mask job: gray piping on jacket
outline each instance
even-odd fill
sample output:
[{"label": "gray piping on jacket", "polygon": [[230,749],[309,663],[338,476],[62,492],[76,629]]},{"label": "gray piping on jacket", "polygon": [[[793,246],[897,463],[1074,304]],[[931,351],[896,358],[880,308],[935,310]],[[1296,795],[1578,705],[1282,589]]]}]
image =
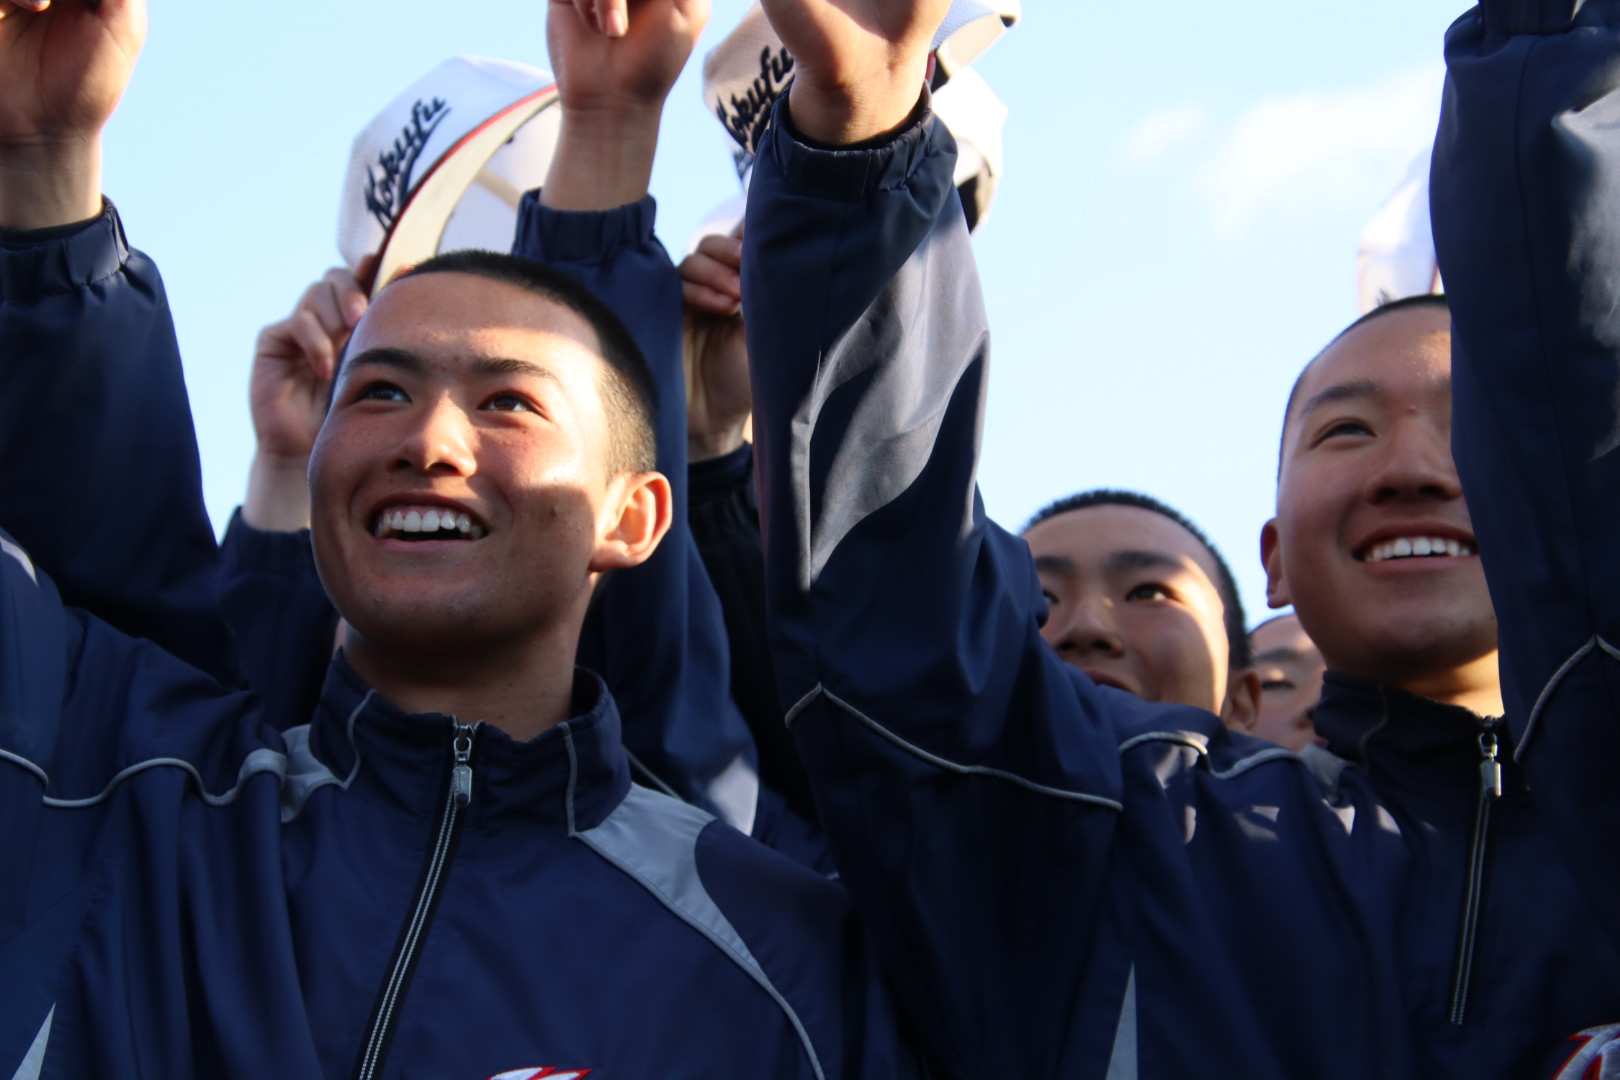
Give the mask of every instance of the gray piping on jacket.
[{"label": "gray piping on jacket", "polygon": [[354,733],[359,716],[376,692],[371,688],[348,717],[345,728],[347,738],[354,757],[354,763],[348,775],[340,781],[327,765],[315,758],[309,747],[310,724],[306,724],[290,729],[283,736],[288,748],[288,767],[283,782],[280,819],[284,825],[296,818],[313,792],[319,788],[331,784],[347,791],[362,768],[362,759]]},{"label": "gray piping on jacket", "polygon": [[1540,721],[1542,715],[1555,689],[1580,661],[1600,645],[1612,656],[1620,659],[1620,653],[1599,637],[1594,636],[1575,651],[1551,676],[1540,692],[1528,718],[1523,736],[1513,755],[1515,762],[1521,762]]},{"label": "gray piping on jacket", "polygon": [[810,705],[816,696],[820,695],[888,741],[915,757],[940,769],[960,775],[982,776],[1003,780],[1036,793],[1060,799],[1096,805],[1118,811],[1124,808],[1119,801],[1100,796],[1043,785],[1003,770],[974,765],[963,765],[931,753],[906,741],[818,684],[790,709],[785,719],[790,726],[797,715]]},{"label": "gray piping on jacket", "polygon": [[[168,757],[154,758],[132,764],[114,775],[103,790],[92,796],[73,799],[42,795],[43,805],[66,809],[87,808],[104,802],[121,783],[140,772],[159,767],[174,767],[188,773],[196,784],[200,798],[208,805],[220,808],[235,802],[247,780],[261,773],[274,773],[282,785],[282,823],[288,822],[298,813],[312,791],[327,784],[337,784],[346,789],[360,770],[360,758],[353,736],[354,723],[374,691],[366,696],[351,714],[348,723],[348,734],[356,755],[355,764],[348,777],[340,782],[327,766],[315,759],[308,748],[308,725],[293,729],[284,735],[289,751],[285,754],[263,747],[250,752],[242,761],[234,786],[220,794],[211,794],[204,789],[202,777],[195,766],[184,759]],[[48,773],[39,765],[10,751],[0,750],[0,759],[16,764],[35,775],[48,790],[50,781]]]},{"label": "gray piping on jacket", "polygon": [[1299,753],[1300,758],[1322,786],[1330,803],[1337,804],[1339,800],[1339,786],[1343,772],[1350,765],[1349,761],[1313,743],[1305,746]]},{"label": "gray piping on jacket", "polygon": [[704,811],[633,784],[624,800],[598,826],[573,835],[649,891],[665,907],[712,942],[761,986],[783,1011],[798,1036],[818,1080],[826,1077],[811,1039],[796,1012],[770,980],[736,930],[704,887],[697,866],[695,848],[699,834],[715,819]]},{"label": "gray piping on jacket", "polygon": [[645,786],[651,786],[668,796],[674,798],[679,798],[673,788],[637,758],[626,748],[625,755],[632,769],[637,772],[644,778]]},{"label": "gray piping on jacket", "polygon": [[33,1041],[14,1074],[12,1080],[39,1080],[42,1072],[56,1006],[53,1004]]},{"label": "gray piping on jacket", "polygon": [[565,796],[565,808],[568,833],[571,837],[577,835],[574,807],[578,770],[578,762],[571,729],[565,722],[561,727],[569,764],[569,770]]},{"label": "gray piping on jacket", "polygon": [[18,562],[34,584],[38,586],[38,578],[36,570],[30,558],[24,549],[0,535],[0,551],[12,557]]},{"label": "gray piping on jacket", "polygon": [[1263,748],[1239,760],[1226,770],[1217,770],[1213,766],[1207,752],[1207,738],[1191,732],[1162,731],[1145,733],[1131,738],[1120,745],[1119,750],[1121,754],[1137,746],[1152,742],[1177,744],[1193,749],[1199,754],[1200,762],[1209,773],[1219,779],[1230,779],[1272,760],[1298,759],[1299,755],[1285,748],[1276,746]]},{"label": "gray piping on jacket", "polygon": [[1120,1014],[1105,1080],[1137,1080],[1139,1073],[1138,1059],[1139,1051],[1137,1029],[1137,1001],[1134,963],[1130,969],[1122,1002]]}]

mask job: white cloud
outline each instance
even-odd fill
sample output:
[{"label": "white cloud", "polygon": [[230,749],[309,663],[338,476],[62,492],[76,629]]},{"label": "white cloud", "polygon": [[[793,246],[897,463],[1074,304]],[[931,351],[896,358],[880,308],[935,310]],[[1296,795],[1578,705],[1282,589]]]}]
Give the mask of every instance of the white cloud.
[{"label": "white cloud", "polygon": [[[1348,206],[1365,206],[1368,213],[1394,188],[1413,160],[1429,146],[1437,123],[1443,68],[1436,64],[1399,72],[1358,87],[1332,93],[1306,92],[1263,99],[1248,107],[1221,137],[1219,147],[1190,173],[1192,192],[1209,206],[1212,230],[1224,238],[1239,235],[1259,217],[1295,219]],[[1171,131],[1168,119],[1159,126]]]},{"label": "white cloud", "polygon": [[1127,137],[1123,147],[1123,156],[1126,163],[1136,167],[1148,166],[1158,162],[1173,150],[1197,137],[1210,127],[1211,118],[1203,106],[1195,104],[1183,104],[1162,109],[1149,115],[1137,125]]},{"label": "white cloud", "polygon": [[1170,167],[1166,161],[1174,152],[1190,150],[1175,167],[1185,176],[1187,193],[1206,208],[1211,232],[1230,241],[1259,220],[1303,220],[1350,208],[1371,214],[1431,143],[1440,113],[1440,88],[1445,70],[1439,65],[1423,65],[1336,92],[1306,91],[1258,100],[1224,124],[1202,104],[1180,104],[1150,113],[1125,138],[1119,152],[1126,168]]}]

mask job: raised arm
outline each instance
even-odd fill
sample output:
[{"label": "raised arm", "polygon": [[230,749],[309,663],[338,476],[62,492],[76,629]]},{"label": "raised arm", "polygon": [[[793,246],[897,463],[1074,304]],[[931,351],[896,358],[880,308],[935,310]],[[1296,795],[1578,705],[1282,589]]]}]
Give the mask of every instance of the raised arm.
[{"label": "raised arm", "polygon": [[229,525],[221,549],[221,602],[224,618],[237,638],[248,685],[262,697],[267,715],[280,729],[307,722],[316,703],[332,653],[338,617],[316,572],[308,529],[310,506],[306,474],[310,452],[326,411],[327,396],[335,365],[368,303],[359,282],[371,276],[375,255],[363,259],[356,272],[334,267],[307,288],[288,317],[263,328],[258,335],[250,378],[250,399],[256,446],[244,503]]},{"label": "raised arm", "polygon": [[751,739],[729,695],[729,665],[723,618],[687,526],[687,437],[681,357],[681,289],[677,271],[653,232],[655,209],[648,188],[664,102],[708,18],[707,0],[653,0],[636,6],[625,34],[610,38],[597,31],[590,5],[553,1],[548,20],[548,39],[563,110],[560,139],[545,186],[524,199],[514,252],[557,266],[585,284],[622,318],[646,357],[658,387],[657,461],[673,487],[675,518],[655,556],[637,568],[612,574],[602,583],[581,637],[580,662],[601,672],[620,704],[626,746],[643,770],[636,779],[710,806],[746,832],[754,819],[757,785]]},{"label": "raised arm", "polygon": [[[1038,636],[1041,593],[1026,546],[985,519],[974,481],[988,357],[988,332],[965,224],[952,183],[954,143],[928,111],[923,86],[926,51],[945,4],[889,3],[876,15],[813,0],[781,0],[765,8],[798,63],[798,78],[763,141],[750,192],[742,264],[772,641],[780,690],[839,867],[917,1031],[947,1076],[1036,1075],[1059,1068],[1070,1042],[1106,1059],[1108,1040],[1068,1033],[1079,986],[1095,973],[1094,929],[1122,793],[1116,739],[1097,690],[1063,667]],[[1110,990],[1117,1011],[1124,967]]]},{"label": "raised arm", "polygon": [[1613,119],[1620,110],[1620,9],[1612,3],[1486,1],[1454,23],[1446,39],[1448,77],[1431,178],[1433,229],[1453,314],[1454,448],[1498,620],[1505,708],[1537,800],[1616,941],[1620,941],[1620,876],[1607,852],[1620,829],[1620,797],[1612,764],[1620,759],[1620,290],[1620,142]]},{"label": "raised arm", "polygon": [[131,636],[147,637],[225,682],[238,680],[234,650],[217,617],[216,547],[201,496],[200,469],[171,316],[157,268],[127,245],[118,216],[100,196],[101,130],[123,92],[144,36],[144,7],[136,0],[106,0],[98,5],[62,3],[41,10],[0,0],[0,65],[7,87],[0,100],[0,351],[0,522],[56,580],[66,603],[94,612]]}]

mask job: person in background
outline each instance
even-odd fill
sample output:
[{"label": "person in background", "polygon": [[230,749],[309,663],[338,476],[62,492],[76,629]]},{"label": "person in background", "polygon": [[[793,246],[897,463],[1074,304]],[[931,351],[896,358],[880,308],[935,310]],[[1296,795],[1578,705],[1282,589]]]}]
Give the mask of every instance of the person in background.
[{"label": "person in background", "polygon": [[1252,733],[1297,752],[1309,745],[1321,745],[1313,726],[1313,713],[1321,693],[1325,665],[1321,655],[1292,613],[1272,617],[1256,626],[1249,636],[1255,671],[1260,681],[1260,701],[1257,721]]},{"label": "person in background", "polygon": [[1057,500],[1036,513],[1023,529],[1049,609],[1040,633],[1062,658],[1099,685],[1122,689],[1146,700],[1192,705],[1217,714],[1230,729],[1248,731],[1255,725],[1260,693],[1259,680],[1252,668],[1244,612],[1230,568],[1205,535],[1187,518],[1157,499],[1133,492],[1099,489]]}]

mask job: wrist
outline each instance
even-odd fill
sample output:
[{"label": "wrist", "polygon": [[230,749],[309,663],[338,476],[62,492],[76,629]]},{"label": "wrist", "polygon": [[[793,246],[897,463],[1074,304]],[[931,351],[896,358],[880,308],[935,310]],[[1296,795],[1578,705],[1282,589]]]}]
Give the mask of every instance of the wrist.
[{"label": "wrist", "polygon": [[103,206],[100,191],[100,136],[82,139],[46,140],[0,146],[0,228],[35,230],[83,222],[100,214]]},{"label": "wrist", "polygon": [[657,106],[620,106],[596,108],[564,107],[557,147],[540,196],[543,206],[566,211],[592,211],[612,209],[639,201],[648,194],[662,111],[661,103]]},{"label": "wrist", "polygon": [[737,450],[747,441],[751,418],[745,417],[739,421],[714,430],[701,431],[688,430],[688,463],[700,462],[723,457]]},{"label": "wrist", "polygon": [[275,454],[261,450],[256,453],[251,464],[247,493],[241,512],[244,523],[262,531],[296,531],[310,526],[310,507],[307,483],[308,456]]},{"label": "wrist", "polygon": [[918,62],[909,62],[867,77],[842,82],[803,71],[798,72],[788,90],[787,113],[795,131],[811,142],[828,147],[842,147],[884,139],[903,129],[915,112],[926,81],[926,55]]}]

